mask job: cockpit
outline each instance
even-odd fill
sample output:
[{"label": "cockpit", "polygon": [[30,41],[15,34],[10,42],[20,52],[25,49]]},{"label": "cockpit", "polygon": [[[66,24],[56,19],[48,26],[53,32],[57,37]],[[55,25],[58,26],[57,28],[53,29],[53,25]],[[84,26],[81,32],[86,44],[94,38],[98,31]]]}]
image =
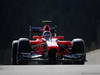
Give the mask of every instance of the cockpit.
[{"label": "cockpit", "polygon": [[49,40],[52,36],[51,32],[49,31],[44,31],[43,33],[43,37],[47,40]]}]

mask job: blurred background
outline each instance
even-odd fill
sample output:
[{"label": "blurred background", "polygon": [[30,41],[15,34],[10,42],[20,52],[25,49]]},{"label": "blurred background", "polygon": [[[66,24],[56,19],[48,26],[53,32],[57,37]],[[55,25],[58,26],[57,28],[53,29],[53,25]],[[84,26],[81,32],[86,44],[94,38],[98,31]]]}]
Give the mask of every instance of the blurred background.
[{"label": "blurred background", "polygon": [[0,64],[10,64],[11,46],[12,41],[21,37],[29,37],[29,25],[35,25],[39,26],[41,20],[51,20],[56,24],[58,28],[57,29],[59,33],[59,34],[64,35],[66,40],[71,40],[74,38],[78,38],[76,37],[82,38],[85,40],[86,46],[87,51],[96,50],[94,49],[100,48],[100,11],[100,0],[0,0]]}]

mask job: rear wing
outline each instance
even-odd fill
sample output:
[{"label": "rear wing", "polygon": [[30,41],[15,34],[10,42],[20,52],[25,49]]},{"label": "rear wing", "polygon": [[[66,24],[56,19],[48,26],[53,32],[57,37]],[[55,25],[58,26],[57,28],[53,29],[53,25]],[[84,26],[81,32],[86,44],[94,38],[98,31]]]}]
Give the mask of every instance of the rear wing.
[{"label": "rear wing", "polygon": [[42,31],[42,27],[32,27],[30,28],[31,30],[30,29],[31,33],[41,33]]},{"label": "rear wing", "polygon": [[[30,26],[30,32],[32,36],[37,35],[41,35],[43,32],[43,27],[38,27]],[[56,33],[56,26],[52,27],[50,27],[51,29],[51,33]]]}]

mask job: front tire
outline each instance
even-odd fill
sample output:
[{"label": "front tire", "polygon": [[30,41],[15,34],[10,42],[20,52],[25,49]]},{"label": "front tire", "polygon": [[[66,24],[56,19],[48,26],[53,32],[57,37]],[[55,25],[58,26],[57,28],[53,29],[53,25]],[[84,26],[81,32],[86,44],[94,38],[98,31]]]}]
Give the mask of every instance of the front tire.
[{"label": "front tire", "polygon": [[22,53],[27,53],[31,52],[31,46],[29,42],[29,39],[25,38],[20,38],[18,44],[18,57],[20,60],[19,59],[19,64],[23,65],[24,64],[28,64],[28,60],[25,59],[22,55]]},{"label": "front tire", "polygon": [[49,64],[56,64],[57,59],[56,58],[56,49],[52,49],[48,51],[48,60]]},{"label": "front tire", "polygon": [[81,54],[82,56],[81,57],[81,61],[75,62],[75,64],[84,64],[86,60],[86,53],[85,48],[85,44],[83,39],[74,39],[73,41],[72,39],[73,45],[72,50],[72,54]]},{"label": "front tire", "polygon": [[31,50],[31,46],[29,42],[29,39],[25,38],[21,38],[19,39],[18,48],[19,52],[30,52]]},{"label": "front tire", "polygon": [[12,57],[11,62],[14,66],[15,65],[17,64],[17,60],[18,48],[18,40],[16,40],[12,42],[12,55],[11,59]]}]

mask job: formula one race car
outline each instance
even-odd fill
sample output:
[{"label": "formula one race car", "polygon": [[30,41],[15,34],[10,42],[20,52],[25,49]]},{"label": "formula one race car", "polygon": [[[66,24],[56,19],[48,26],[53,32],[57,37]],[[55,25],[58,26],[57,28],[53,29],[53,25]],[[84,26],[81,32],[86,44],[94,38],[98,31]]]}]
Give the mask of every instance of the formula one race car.
[{"label": "formula one race car", "polygon": [[32,37],[31,39],[25,38],[19,38],[19,40],[14,40],[12,43],[12,64],[22,64],[27,63],[27,65],[29,61],[31,61],[36,64],[84,64],[86,59],[85,46],[84,40],[79,38],[74,39],[71,41],[64,41],[64,36],[57,36],[56,33],[56,27],[51,27],[46,21],[46,24],[42,27],[32,27],[31,25],[31,33]]}]

